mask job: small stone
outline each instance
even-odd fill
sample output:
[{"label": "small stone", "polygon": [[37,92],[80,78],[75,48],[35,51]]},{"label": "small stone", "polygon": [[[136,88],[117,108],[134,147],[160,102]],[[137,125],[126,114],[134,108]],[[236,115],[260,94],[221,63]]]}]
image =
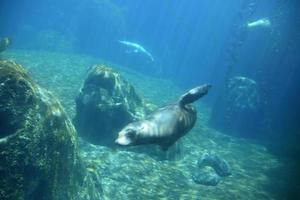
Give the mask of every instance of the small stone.
[{"label": "small stone", "polygon": [[193,181],[198,184],[209,186],[215,186],[219,183],[221,179],[214,171],[215,170],[210,167],[205,167],[207,168],[204,168],[193,176],[192,177]]}]

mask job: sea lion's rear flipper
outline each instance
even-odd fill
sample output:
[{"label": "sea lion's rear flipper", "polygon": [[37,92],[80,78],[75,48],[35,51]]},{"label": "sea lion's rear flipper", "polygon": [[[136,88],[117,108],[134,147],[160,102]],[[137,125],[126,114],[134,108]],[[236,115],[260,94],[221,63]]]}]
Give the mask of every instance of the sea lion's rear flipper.
[{"label": "sea lion's rear flipper", "polygon": [[190,90],[186,93],[182,95],[179,99],[178,103],[182,106],[192,103],[208,93],[208,91],[211,87],[211,85],[209,84],[205,84],[194,88]]}]

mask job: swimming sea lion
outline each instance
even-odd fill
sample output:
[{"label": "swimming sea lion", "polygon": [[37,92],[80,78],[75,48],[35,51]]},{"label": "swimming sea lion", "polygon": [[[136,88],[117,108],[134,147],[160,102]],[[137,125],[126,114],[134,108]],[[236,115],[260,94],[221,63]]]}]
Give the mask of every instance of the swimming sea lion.
[{"label": "swimming sea lion", "polygon": [[259,19],[255,21],[251,22],[250,21],[247,25],[248,28],[261,27],[270,27],[271,25],[271,23],[269,19],[267,18],[261,18],[263,19]]},{"label": "swimming sea lion", "polygon": [[137,53],[141,53],[147,56],[152,60],[150,61],[154,61],[154,58],[153,57],[144,47],[137,43],[126,41],[119,40],[120,43],[123,44],[132,49],[132,51],[130,52]]},{"label": "swimming sea lion", "polygon": [[131,123],[126,126],[119,132],[118,137],[115,142],[120,145],[124,146],[128,146],[144,144],[159,144],[165,151],[181,137],[185,135],[194,125],[196,121],[197,115],[196,109],[190,104],[197,100],[206,94],[211,86],[212,85],[207,84],[203,85],[190,90],[179,98],[179,100],[175,103],[159,109],[148,116],[143,120]]}]

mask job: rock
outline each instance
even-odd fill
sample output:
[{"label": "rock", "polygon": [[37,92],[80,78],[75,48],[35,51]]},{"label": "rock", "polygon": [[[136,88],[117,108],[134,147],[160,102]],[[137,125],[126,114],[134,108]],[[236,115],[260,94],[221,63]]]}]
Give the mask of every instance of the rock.
[{"label": "rock", "polygon": [[0,61],[0,178],[0,199],[4,200],[9,199],[47,199],[56,200],[73,199],[77,189],[77,185],[80,181],[79,167],[80,162],[77,152],[77,143],[76,132],[71,122],[66,115],[59,102],[47,91],[41,88],[33,81],[29,77],[24,69],[19,65],[11,61]]},{"label": "rock", "polygon": [[211,125],[219,129],[228,134],[234,135],[238,135],[244,137],[255,137],[260,128],[265,127],[263,124],[265,120],[263,118],[263,105],[262,96],[257,82],[247,77],[237,76],[230,79],[229,80],[217,101],[213,109],[210,121]]},{"label": "rock", "polygon": [[7,37],[3,37],[5,38],[0,39],[0,52],[4,51],[6,48],[7,50],[7,48],[10,44],[10,39]]},{"label": "rock", "polygon": [[236,109],[243,110],[254,110],[258,108],[260,101],[260,97],[257,83],[253,80],[249,78],[240,76],[237,76],[230,79],[227,85],[228,92],[227,93],[227,99],[232,103],[232,107]]},{"label": "rock", "polygon": [[200,171],[195,174],[197,175],[193,175],[192,178],[195,183],[208,186],[215,186],[220,182],[221,178],[215,172],[213,168],[209,167],[205,167]]},{"label": "rock", "polygon": [[114,141],[117,136],[117,132],[127,124],[130,122],[143,118],[149,110],[144,102],[136,93],[134,89],[126,80],[122,78],[120,74],[114,71],[110,68],[103,65],[96,65],[91,68],[83,85],[76,100],[76,115],[74,120],[76,128],[81,136],[86,140],[94,144],[108,145],[109,146],[114,145]]},{"label": "rock", "polygon": [[223,177],[231,175],[230,169],[228,163],[224,160],[219,157],[216,153],[212,151],[210,152],[205,151],[197,163],[198,167],[201,168],[205,166],[209,166],[212,167],[219,176]]},{"label": "rock", "polygon": [[196,172],[192,177],[192,178],[195,183],[210,186],[215,186],[221,181],[221,177],[225,177],[231,175],[231,172],[228,163],[224,160],[219,157],[215,152],[211,151],[212,152],[205,151],[202,155],[200,159],[198,160],[197,165],[199,169]]}]

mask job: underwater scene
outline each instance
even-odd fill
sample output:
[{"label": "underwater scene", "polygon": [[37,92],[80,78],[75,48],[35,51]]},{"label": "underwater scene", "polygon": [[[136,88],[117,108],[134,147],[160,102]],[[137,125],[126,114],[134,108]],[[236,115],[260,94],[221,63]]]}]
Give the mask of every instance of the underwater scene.
[{"label": "underwater scene", "polygon": [[300,0],[90,0],[0,0],[0,200],[295,200],[300,199],[300,116]]}]

